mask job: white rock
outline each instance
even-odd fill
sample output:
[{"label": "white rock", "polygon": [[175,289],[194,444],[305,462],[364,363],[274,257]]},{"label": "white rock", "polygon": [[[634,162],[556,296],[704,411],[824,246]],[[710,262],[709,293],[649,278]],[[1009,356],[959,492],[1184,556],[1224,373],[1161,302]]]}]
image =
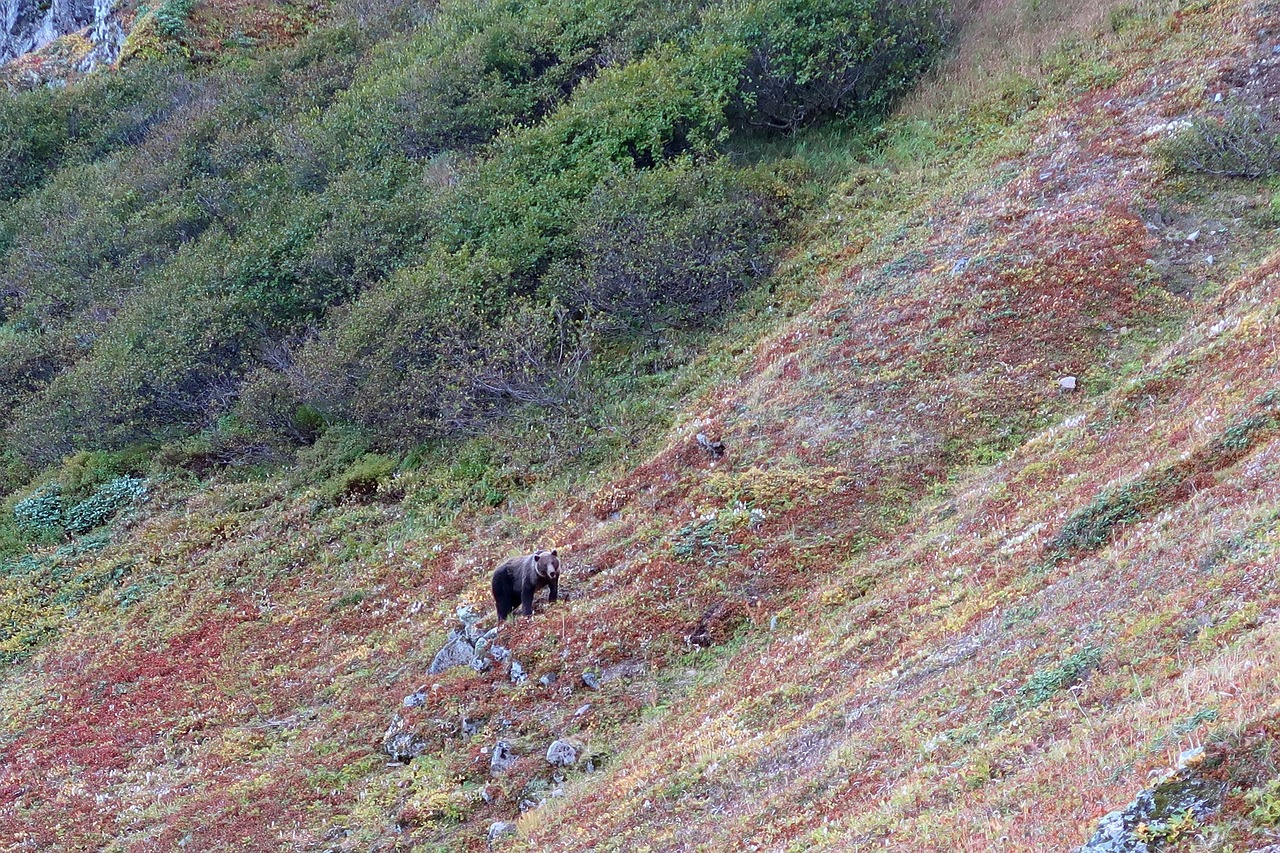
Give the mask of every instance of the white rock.
[{"label": "white rock", "polygon": [[556,740],[549,746],[546,756],[547,762],[555,766],[570,766],[578,760],[578,749],[570,742],[563,740]]}]

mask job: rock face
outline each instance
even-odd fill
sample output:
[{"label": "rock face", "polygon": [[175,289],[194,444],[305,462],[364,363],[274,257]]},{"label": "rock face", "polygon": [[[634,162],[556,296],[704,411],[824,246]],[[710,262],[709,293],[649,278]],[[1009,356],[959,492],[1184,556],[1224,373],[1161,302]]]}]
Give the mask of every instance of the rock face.
[{"label": "rock face", "polygon": [[495,660],[504,660],[500,655],[506,650],[490,643],[496,634],[497,628],[482,633],[476,625],[480,617],[469,608],[464,606],[458,609],[457,614],[461,627],[450,632],[448,641],[436,654],[428,671],[431,676],[459,666],[470,666],[480,672],[487,670],[492,664],[488,654]]},{"label": "rock face", "polygon": [[125,35],[116,10],[117,0],[10,0],[0,0],[0,64],[39,49],[62,36],[82,30],[94,47],[82,66],[84,70],[113,61],[117,56]]}]

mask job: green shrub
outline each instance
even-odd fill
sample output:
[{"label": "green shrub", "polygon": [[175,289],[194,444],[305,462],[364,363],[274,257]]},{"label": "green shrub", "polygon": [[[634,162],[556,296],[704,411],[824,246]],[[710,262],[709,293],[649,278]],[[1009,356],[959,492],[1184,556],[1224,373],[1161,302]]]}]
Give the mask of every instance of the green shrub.
[{"label": "green shrub", "polygon": [[665,329],[698,326],[721,311],[744,288],[768,274],[772,267],[771,246],[778,222],[773,205],[725,167],[696,168],[686,161],[671,168],[624,174],[602,182],[582,206],[575,226],[582,259],[561,269],[556,295],[572,308],[596,313],[606,328],[641,331],[653,339]]},{"label": "green shrub", "polygon": [[382,454],[366,454],[324,484],[322,492],[326,498],[335,503],[345,500],[369,500],[377,494],[379,487],[394,474],[399,464],[399,460]]},{"label": "green shrub", "polygon": [[1280,126],[1274,116],[1257,107],[1235,103],[1227,106],[1220,116],[1197,118],[1187,127],[1159,146],[1159,152],[1172,167],[1183,172],[1254,179],[1280,175]]},{"label": "green shrub", "polygon": [[322,433],[313,444],[300,450],[297,455],[299,471],[311,477],[313,481],[322,481],[335,478],[359,459],[369,453],[371,444],[369,435],[351,424],[336,424]]},{"label": "green shrub", "polygon": [[741,69],[731,113],[737,125],[788,131],[832,117],[881,114],[919,78],[942,48],[946,34],[950,4],[944,0],[918,0],[909,3],[898,0],[743,0],[725,3],[710,13],[711,39],[722,40],[734,50]]},{"label": "green shrub", "polygon": [[13,512],[14,521],[20,531],[35,534],[51,532],[61,529],[64,522],[61,489],[57,484],[51,484],[37,491],[33,494],[19,501],[14,505]]},{"label": "green shrub", "polygon": [[154,9],[155,24],[158,32],[173,39],[186,34],[188,18],[197,0],[166,0]]},{"label": "green shrub", "polygon": [[448,519],[464,509],[480,507],[494,507],[503,503],[512,492],[519,488],[519,481],[502,463],[502,458],[491,439],[472,439],[454,450],[452,454],[429,451],[414,461],[419,469],[408,476],[409,503],[419,514]]},{"label": "green shrub", "polygon": [[1035,672],[1018,691],[1018,695],[1027,705],[1034,706],[1042,704],[1060,690],[1078,682],[1086,674],[1100,663],[1103,650],[1094,646],[1088,646],[1070,655],[1054,667]]},{"label": "green shrub", "polygon": [[141,477],[119,476],[99,487],[90,497],[71,506],[65,513],[65,526],[68,532],[75,534],[82,534],[105,523],[121,509],[128,505],[142,500],[147,495],[147,481]]},{"label": "green shrub", "polygon": [[147,458],[154,449],[144,445],[113,453],[102,451],[80,451],[64,461],[58,473],[58,480],[64,500],[74,502],[85,498],[96,492],[98,487],[125,474],[136,474],[146,470]]},{"label": "green shrub", "polygon": [[1253,807],[1249,815],[1250,819],[1258,826],[1269,827],[1280,825],[1280,780],[1273,780],[1263,786],[1248,791],[1245,796],[1246,802]]},{"label": "green shrub", "polygon": [[1089,504],[1071,515],[1060,532],[1046,546],[1052,553],[1064,555],[1075,552],[1096,550],[1106,543],[1116,528],[1140,520],[1148,508],[1156,504],[1163,490],[1168,484],[1160,480],[1144,478],[1101,493]]}]

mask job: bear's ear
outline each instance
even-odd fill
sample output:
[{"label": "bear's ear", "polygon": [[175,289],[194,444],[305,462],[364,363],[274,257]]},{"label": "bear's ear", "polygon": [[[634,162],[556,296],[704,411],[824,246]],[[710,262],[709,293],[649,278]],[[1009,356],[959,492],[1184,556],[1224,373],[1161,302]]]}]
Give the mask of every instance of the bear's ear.
[{"label": "bear's ear", "polygon": [[558,556],[557,551],[557,549],[553,549],[550,553],[550,556],[554,558]]}]

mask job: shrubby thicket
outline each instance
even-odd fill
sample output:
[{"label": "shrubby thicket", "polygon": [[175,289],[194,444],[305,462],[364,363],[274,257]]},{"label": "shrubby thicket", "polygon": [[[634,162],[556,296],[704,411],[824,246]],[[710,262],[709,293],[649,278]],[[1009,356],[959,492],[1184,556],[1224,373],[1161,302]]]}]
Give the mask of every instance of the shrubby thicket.
[{"label": "shrubby thicket", "polygon": [[715,322],[744,290],[768,275],[802,175],[794,162],[746,162],[725,155],[761,138],[824,122],[858,122],[882,115],[939,51],[947,26],[944,0],[446,0],[421,19],[405,8],[343,8],[292,46],[212,68],[164,57],[136,61],[67,87],[0,94],[0,412],[0,487],[7,491],[70,454],[144,448],[176,461],[222,463],[257,458],[253,447],[309,446],[333,428],[362,435],[373,468],[386,465],[378,451],[402,451],[430,440],[483,433],[497,422],[547,407],[586,411],[614,378],[653,362],[646,353]]}]

